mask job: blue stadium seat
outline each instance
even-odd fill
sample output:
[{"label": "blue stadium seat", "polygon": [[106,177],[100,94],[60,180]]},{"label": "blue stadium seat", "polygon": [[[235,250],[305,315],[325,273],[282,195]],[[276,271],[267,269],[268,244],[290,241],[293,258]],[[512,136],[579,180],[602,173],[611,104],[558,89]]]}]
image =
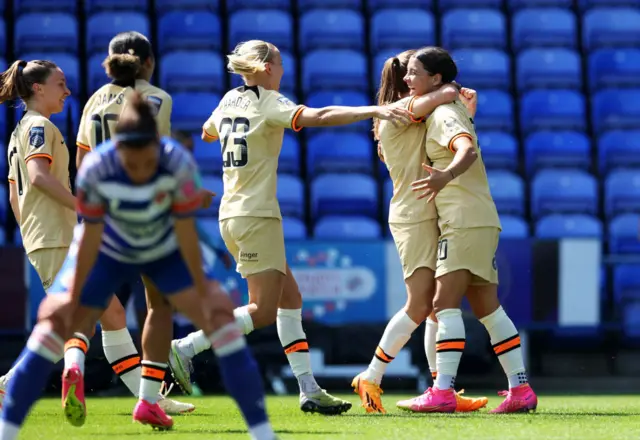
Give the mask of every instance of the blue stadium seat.
[{"label": "blue stadium seat", "polygon": [[[298,10],[301,11],[307,11],[313,9],[351,9],[360,11],[362,7],[363,0],[297,0]],[[236,0],[239,1],[245,1],[243,0]],[[288,0],[286,0],[288,4]]]},{"label": "blue stadium seat", "polygon": [[573,50],[560,48],[558,49],[548,48],[550,49],[531,49],[523,51],[518,55],[517,62],[517,76],[518,90],[522,92],[529,89],[542,88],[555,88],[578,89],[582,88],[582,76],[581,61],[579,55]]},{"label": "blue stadium seat", "polygon": [[518,167],[518,144],[515,138],[511,135],[507,133],[496,131],[480,132],[478,135],[479,143],[483,160],[487,168],[494,168],[514,170]]},{"label": "blue stadium seat", "polygon": [[253,9],[257,10],[262,9],[285,10],[289,10],[291,6],[290,0],[226,0],[227,10],[229,12],[234,12],[238,10],[245,9]]},{"label": "blue stadium seat", "polygon": [[377,52],[383,49],[402,47],[409,48],[416,48],[435,44],[435,24],[433,15],[429,12],[421,9],[390,9],[388,10],[382,10],[374,14],[371,21],[370,42],[370,47],[373,52]]},{"label": "blue stadium seat", "polygon": [[283,217],[282,222],[284,237],[287,242],[290,240],[302,240],[306,239],[308,235],[307,230],[306,224],[302,221],[300,219],[287,217]]},{"label": "blue stadium seat", "polygon": [[149,7],[148,0],[85,0],[85,10],[88,16],[98,12],[108,10],[121,10],[147,12]]},{"label": "blue stadium seat", "polygon": [[577,27],[576,18],[571,10],[565,10],[558,8],[533,8],[531,9],[524,9],[514,13],[512,25],[512,42],[513,48],[517,51],[527,48],[536,47],[558,47],[575,48],[577,45]]},{"label": "blue stadium seat", "polygon": [[326,131],[311,138],[307,143],[307,173],[312,176],[324,173],[351,173],[355,172],[373,174],[372,159],[373,149],[369,135],[354,133],[339,133]]},{"label": "blue stadium seat", "polygon": [[300,164],[300,145],[297,137],[286,131],[283,139],[283,143],[279,159],[278,170],[281,173],[297,175],[301,175]]},{"label": "blue stadium seat", "polygon": [[460,83],[466,86],[478,89],[509,89],[511,85],[510,59],[504,51],[493,49],[460,49],[451,54],[456,63],[458,68],[458,75],[456,80]]},{"label": "blue stadium seat", "polygon": [[209,235],[212,239],[217,240],[222,244],[221,231],[220,233],[219,223],[217,219],[211,218],[198,218],[197,221],[198,226],[202,228],[207,235]]},{"label": "blue stadium seat", "polygon": [[489,9],[460,9],[450,11],[445,13],[442,19],[442,45],[449,49],[453,49],[461,47],[480,47],[505,48],[507,40],[505,19],[503,14],[499,10]]},{"label": "blue stadium seat", "polygon": [[585,101],[583,95],[579,92],[571,90],[533,90],[525,94],[521,101],[520,121],[522,130],[526,133],[536,130],[575,130],[584,131],[586,127]]},{"label": "blue stadium seat", "polygon": [[[628,212],[640,213],[640,169],[634,169],[632,170],[616,170],[611,172],[607,177],[604,184],[605,190],[605,214],[610,217]],[[639,225],[639,234],[640,232],[640,223]]]},{"label": "blue stadium seat", "polygon": [[498,9],[502,8],[503,0],[445,0],[439,2],[439,7],[441,11],[460,8],[493,8]]},{"label": "blue stadium seat", "polygon": [[[78,29],[78,25],[75,17],[71,14],[59,13],[33,13],[19,16],[15,24],[14,45],[14,49],[16,53],[22,53],[30,51],[53,51],[77,53]],[[107,48],[105,44],[104,48],[105,52]]]},{"label": "blue stadium seat", "polygon": [[160,54],[173,50],[218,50],[221,48],[222,30],[219,17],[211,12],[205,11],[174,11],[166,14],[161,17],[158,23],[158,47]]},{"label": "blue stadium seat", "polygon": [[292,20],[290,14],[287,12],[275,10],[242,10],[232,14],[229,21],[229,41],[230,47],[234,47],[239,43],[244,41],[256,39],[268,41],[275,45],[281,50],[292,50],[294,38]]},{"label": "blue stadium seat", "polygon": [[[0,215],[2,215],[5,219],[8,211],[8,193],[6,185],[1,185],[0,188]],[[15,228],[18,229],[20,228]]]},{"label": "blue stadium seat", "polygon": [[533,217],[538,218],[547,214],[563,213],[596,214],[598,203],[598,191],[596,179],[590,174],[582,170],[566,169],[561,170],[549,169],[540,172],[533,178],[531,196],[531,209]]},{"label": "blue stadium seat", "polygon": [[0,56],[4,55],[6,51],[7,41],[7,32],[6,25],[3,19],[0,16]]},{"label": "blue stadium seat", "polygon": [[303,90],[306,93],[323,89],[348,89],[368,92],[369,88],[367,70],[368,72],[367,61],[364,55],[358,52],[347,50],[320,50],[311,52],[303,58],[302,80]]},{"label": "blue stadium seat", "polygon": [[640,299],[640,265],[636,264],[622,264],[614,267],[613,284],[614,298],[616,304],[625,299]]},{"label": "blue stadium seat", "polygon": [[637,341],[640,337],[640,301],[630,301],[623,304],[622,321],[623,332],[625,336],[633,341],[637,345]]},{"label": "blue stadium seat", "polygon": [[512,10],[516,10],[524,8],[545,8],[549,7],[564,8],[568,9],[573,7],[573,0],[506,0],[507,5],[508,9]]},{"label": "blue stadium seat", "polygon": [[347,240],[376,239],[381,237],[381,229],[379,223],[369,218],[360,216],[325,216],[316,223],[314,230],[314,236],[316,239],[335,240]]},{"label": "blue stadium seat", "polygon": [[640,88],[634,89],[619,90],[613,89],[602,90],[593,95],[592,100],[592,122],[594,130],[597,134],[608,130],[631,129],[637,129],[640,118]]},{"label": "blue stadium seat", "polygon": [[529,237],[529,227],[526,221],[522,218],[517,216],[507,215],[500,215],[500,221],[502,228],[500,236],[502,238],[514,239],[525,238]]},{"label": "blue stadium seat", "polygon": [[90,57],[88,61],[88,90],[89,94],[91,94],[104,85],[110,82],[111,80],[107,75],[104,68],[102,64],[107,55],[103,54],[97,54]]},{"label": "blue stadium seat", "polygon": [[[209,143],[206,142],[201,139],[201,135],[199,133],[192,136],[194,144],[194,156],[202,173],[207,174],[216,174],[220,175],[223,171],[222,166],[222,162],[221,147],[219,142]],[[218,197],[222,197],[222,194],[218,194]]]},{"label": "blue stadium seat", "polygon": [[601,7],[618,7],[623,6],[640,8],[640,0],[578,0],[578,6],[581,10],[585,10],[590,8]]},{"label": "blue stadium seat", "polygon": [[[365,93],[348,91],[321,91],[308,96],[306,103],[310,108],[319,108],[327,106],[339,105],[350,106],[366,106],[371,104],[369,97]],[[370,130],[372,125],[370,120],[367,120],[343,126],[331,127],[332,131],[366,131]],[[306,130],[307,134],[321,133],[327,130],[327,128],[320,128]]]},{"label": "blue stadium seat", "polygon": [[378,204],[376,183],[372,177],[366,175],[352,174],[326,174],[313,179],[311,186],[311,202],[312,218],[318,218],[324,215],[364,215],[373,217],[377,215]]},{"label": "blue stadium seat", "polygon": [[[280,55],[282,60],[284,71],[280,87],[280,92],[290,98],[293,102],[297,102],[297,99],[295,99],[293,91],[294,91],[297,83],[296,78],[296,59],[289,52],[281,51]],[[230,74],[231,84],[232,87],[238,87],[244,84],[241,75]]]},{"label": "blue stadium seat", "polygon": [[640,225],[640,215],[636,214],[624,214],[616,217],[610,222],[608,230],[609,234],[609,249],[611,253],[628,254],[636,254],[640,253],[640,240],[638,240],[638,225]]},{"label": "blue stadium seat", "polygon": [[78,59],[75,55],[64,53],[32,52],[19,55],[21,59],[30,60],[48,60],[57,64],[60,69],[64,72],[66,80],[67,86],[70,90],[72,95],[75,95],[81,93],[80,86],[80,71]]},{"label": "blue stadium seat", "polygon": [[589,57],[589,85],[592,91],[608,87],[640,87],[640,49],[603,49],[592,52]]},{"label": "blue stadium seat", "polygon": [[195,132],[200,132],[203,124],[208,118],[219,103],[221,96],[211,93],[177,93],[173,95],[172,128],[178,130],[183,130]]},{"label": "blue stadium seat", "polygon": [[300,20],[299,35],[298,43],[302,53],[306,53],[312,50],[333,48],[338,49],[344,49],[363,50],[365,41],[364,22],[362,15],[358,12],[346,9],[337,9],[327,10],[324,9],[320,10],[312,10],[303,14]]},{"label": "blue stadium seat", "polygon": [[387,59],[391,58],[404,51],[404,49],[394,48],[386,49],[376,53],[373,62],[373,69],[372,78],[374,82],[374,86],[378,87],[380,83],[382,70]]},{"label": "blue stadium seat", "polygon": [[87,22],[86,45],[86,50],[88,54],[101,53],[106,57],[109,42],[115,35],[121,32],[132,31],[137,31],[148,37],[150,36],[150,27],[148,19],[145,14],[136,12],[105,12],[92,15]]},{"label": "blue stadium seat", "polygon": [[514,123],[513,116],[514,114],[512,98],[510,94],[502,91],[490,90],[478,92],[478,103],[477,112],[474,119],[477,131],[487,131],[494,130],[499,131],[512,132],[514,128]]},{"label": "blue stadium seat", "polygon": [[193,91],[222,92],[225,88],[223,59],[216,52],[196,51],[179,51],[165,54],[160,61],[160,87],[171,93],[186,91]]},{"label": "blue stadium seat", "polygon": [[22,246],[23,243],[22,240],[21,232],[20,232],[19,228],[16,228],[14,232],[13,243],[16,246]]},{"label": "blue stadium seat", "polygon": [[80,123],[81,107],[77,97],[72,96],[66,97],[64,109],[62,112],[56,114],[52,114],[50,120],[56,125],[63,135],[68,146],[74,149],[76,131]]},{"label": "blue stadium seat", "polygon": [[[64,12],[72,14],[76,13],[79,2],[76,0],[58,0],[54,1],[48,0],[13,0],[14,9],[13,10],[14,16],[32,12],[40,12],[44,10],[55,12]],[[4,11],[5,5],[5,0],[0,1],[0,11]]]},{"label": "blue stadium seat", "polygon": [[180,0],[178,3],[174,0],[155,0],[155,6],[158,16],[164,13],[174,10],[179,10],[184,9],[189,10],[218,11],[220,2],[220,0]]},{"label": "blue stadium seat", "polygon": [[526,138],[525,145],[525,161],[527,173],[532,174],[543,168],[556,167],[589,169],[591,162],[591,150],[590,139],[584,134],[580,132],[566,131],[539,131],[531,134]]},{"label": "blue stadium seat", "polygon": [[603,231],[602,224],[599,219],[593,216],[581,214],[552,214],[542,218],[536,223],[535,230],[536,238],[547,239],[574,238],[601,238]]},{"label": "blue stadium seat", "polygon": [[383,187],[383,200],[384,220],[386,221],[389,216],[390,207],[390,203],[394,193],[393,184],[392,180],[388,177],[384,180]]},{"label": "blue stadium seat", "polygon": [[210,207],[206,209],[200,209],[197,214],[198,216],[209,217],[217,217],[219,212],[219,208],[221,199],[224,192],[223,179],[219,176],[203,175],[201,179],[202,181],[202,187],[207,190],[209,190],[216,193],[216,197],[213,197],[212,202]]},{"label": "blue stadium seat", "polygon": [[489,170],[487,177],[493,199],[500,214],[524,215],[525,207],[525,198],[524,183],[521,177],[514,173],[509,171],[497,170]]},{"label": "blue stadium seat", "polygon": [[386,9],[425,9],[432,10],[435,4],[435,0],[368,0],[366,3],[368,11],[374,13],[379,10]]},{"label": "blue stadium seat", "polygon": [[277,190],[277,197],[280,207],[282,216],[289,216],[299,218],[303,218],[305,210],[304,191],[304,187],[302,182],[299,177],[283,174],[285,175],[278,175]]},{"label": "blue stadium seat", "polygon": [[614,47],[637,46],[640,41],[640,10],[632,8],[596,8],[588,11],[584,14],[583,23],[583,47],[588,51],[602,47]]},{"label": "blue stadium seat", "polygon": [[6,233],[3,227],[0,226],[0,246],[4,246],[3,247],[7,244],[6,241]]},{"label": "blue stadium seat", "polygon": [[606,132],[598,139],[598,152],[600,169],[603,173],[614,168],[618,168],[631,167],[640,168],[640,130],[630,130],[628,131],[618,130]]}]

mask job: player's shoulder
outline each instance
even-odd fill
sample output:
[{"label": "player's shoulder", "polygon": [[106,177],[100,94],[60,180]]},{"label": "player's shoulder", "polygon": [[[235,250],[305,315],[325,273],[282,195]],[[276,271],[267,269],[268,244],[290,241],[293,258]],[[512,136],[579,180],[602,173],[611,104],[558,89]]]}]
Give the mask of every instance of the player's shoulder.
[{"label": "player's shoulder", "polygon": [[140,86],[136,85],[136,89],[140,89],[142,96],[153,103],[161,104],[165,102],[172,102],[172,98],[170,94],[164,90],[145,81],[141,82]]},{"label": "player's shoulder", "polygon": [[57,128],[49,119],[41,115],[34,112],[28,112],[21,118],[20,124],[23,128],[40,127],[52,127]]},{"label": "player's shoulder", "polygon": [[171,172],[174,172],[187,164],[195,163],[191,153],[177,141],[169,137],[163,137],[161,140],[161,162],[164,167]]}]

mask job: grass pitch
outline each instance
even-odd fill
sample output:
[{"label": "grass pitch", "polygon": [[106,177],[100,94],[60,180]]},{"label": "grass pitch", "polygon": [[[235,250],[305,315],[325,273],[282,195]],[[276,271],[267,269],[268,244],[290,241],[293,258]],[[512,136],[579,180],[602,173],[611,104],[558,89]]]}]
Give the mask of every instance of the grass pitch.
[{"label": "grass pitch", "polygon": [[[640,396],[539,396],[538,410],[535,414],[491,415],[485,409],[475,413],[444,415],[418,415],[401,412],[395,408],[395,401],[408,396],[384,395],[383,400],[389,413],[385,415],[366,415],[354,393],[345,397],[355,405],[350,412],[341,416],[330,417],[303,414],[299,409],[297,396],[269,396],[268,408],[273,424],[281,439],[322,440],[346,439],[399,440],[433,439],[437,440],[524,439],[531,440],[554,439],[640,439]],[[188,440],[219,439],[249,439],[243,421],[232,400],[224,396],[192,398],[176,395],[177,399],[194,403],[198,407],[194,413],[175,417],[174,430],[167,432],[159,432],[132,422],[131,414],[135,401],[131,398],[89,398],[87,423],[81,428],[74,428],[63,419],[59,400],[49,399],[40,401],[31,414],[19,439],[24,440],[45,439],[49,440],[130,439],[145,440],[158,438]],[[490,399],[488,408],[495,408],[502,399],[497,397]]]}]

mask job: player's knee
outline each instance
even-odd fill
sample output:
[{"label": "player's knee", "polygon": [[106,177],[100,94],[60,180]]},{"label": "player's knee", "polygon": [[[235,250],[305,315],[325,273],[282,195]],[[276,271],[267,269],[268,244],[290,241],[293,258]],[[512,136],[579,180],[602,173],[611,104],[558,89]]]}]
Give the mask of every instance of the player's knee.
[{"label": "player's knee", "polygon": [[419,301],[415,302],[408,302],[405,308],[407,315],[415,322],[423,322],[431,313],[433,308],[432,305],[429,301]]},{"label": "player's knee", "polygon": [[113,301],[110,305],[105,311],[100,320],[101,325],[104,330],[111,331],[119,330],[126,327],[126,312],[122,305],[121,305],[119,301]]},{"label": "player's knee", "polygon": [[38,324],[54,332],[64,339],[67,339],[71,333],[71,321],[74,307],[70,300],[65,296],[61,295],[47,295],[38,308]]},{"label": "player's knee", "polygon": [[277,318],[277,312],[278,306],[275,304],[266,303],[264,304],[257,304],[257,310],[251,314],[251,318],[254,324],[254,328],[260,328],[265,327],[271,325],[275,323]]}]

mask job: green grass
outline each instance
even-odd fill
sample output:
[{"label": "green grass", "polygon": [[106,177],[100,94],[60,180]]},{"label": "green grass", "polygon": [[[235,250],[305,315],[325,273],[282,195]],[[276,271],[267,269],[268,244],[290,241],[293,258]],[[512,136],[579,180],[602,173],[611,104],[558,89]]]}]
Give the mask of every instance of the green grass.
[{"label": "green grass", "polygon": [[[564,439],[640,439],[640,396],[543,396],[539,398],[538,412],[534,414],[492,415],[485,410],[471,414],[435,415],[419,415],[403,413],[395,409],[395,401],[406,396],[383,395],[389,415],[366,415],[354,394],[345,397],[355,404],[350,412],[342,416],[330,417],[303,414],[298,408],[297,396],[269,397],[268,406],[272,422],[281,439],[323,439],[393,439],[475,440],[486,439],[525,439],[529,440]],[[191,440],[216,439],[248,439],[243,421],[231,399],[224,397],[206,397],[189,399],[176,396],[180,399],[196,404],[197,410],[189,415],[175,417],[174,431],[161,433],[131,422],[131,411],[135,402],[130,398],[89,398],[87,423],[81,428],[74,428],[64,420],[58,400],[48,399],[38,403],[27,422],[20,439],[72,440],[127,439],[145,440],[163,438]],[[494,408],[499,404],[500,398],[490,398],[488,408]]]}]

